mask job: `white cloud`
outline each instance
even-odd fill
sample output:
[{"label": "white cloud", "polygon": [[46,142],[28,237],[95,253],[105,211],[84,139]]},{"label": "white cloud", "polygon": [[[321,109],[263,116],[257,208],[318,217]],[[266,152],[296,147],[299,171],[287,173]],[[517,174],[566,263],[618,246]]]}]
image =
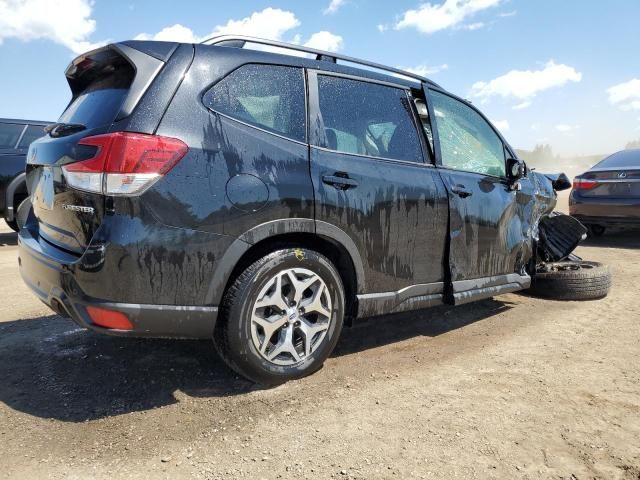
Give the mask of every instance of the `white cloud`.
[{"label": "white cloud", "polygon": [[563,124],[559,124],[555,126],[556,130],[560,132],[565,133],[571,132],[576,130],[580,127],[576,125]]},{"label": "white cloud", "polygon": [[252,13],[251,16],[238,20],[230,20],[224,25],[215,28],[211,36],[219,34],[229,34],[233,33],[272,39],[281,39],[284,34],[288,31],[299,26],[300,22],[292,12],[271,8],[265,8],[264,10]]},{"label": "white cloud", "polygon": [[562,86],[570,82],[581,82],[582,74],[572,67],[564,64],[557,64],[552,60],[545,64],[543,69],[534,71],[530,70],[523,71],[513,70],[488,82],[480,81],[472,85],[471,92],[472,96],[485,99],[495,96],[506,98],[515,98],[521,102],[513,108],[520,109],[528,107],[535,96],[545,90]]},{"label": "white cloud", "polygon": [[524,101],[512,107],[515,110],[519,110],[528,108],[531,104],[533,102],[529,101]]},{"label": "white cloud", "polygon": [[226,24],[217,26],[209,33],[203,36],[196,35],[190,28],[177,24],[163,29],[155,34],[140,33],[135,39],[160,40],[167,40],[191,43],[197,43],[213,36],[227,34],[239,34],[275,40],[281,40],[285,33],[299,26],[300,22],[292,12],[271,8],[266,8],[261,11],[252,13],[250,16],[237,20],[230,19]]},{"label": "white cloud", "polygon": [[172,41],[190,43],[197,43],[202,40],[195,35],[191,29],[180,24],[176,24],[172,26],[164,28],[157,33],[152,35],[144,33],[139,34],[133,39],[138,40],[147,40],[168,41]]},{"label": "white cloud", "polygon": [[482,22],[477,22],[473,23],[465,25],[462,26],[463,29],[471,31],[477,30],[482,28],[486,25]]},{"label": "white cloud", "polygon": [[640,79],[632,79],[632,80],[616,85],[608,89],[609,100],[611,104],[619,106],[623,110],[640,110]]},{"label": "white cloud", "polygon": [[395,25],[395,29],[414,28],[423,33],[428,34],[454,27],[461,23],[478,12],[499,5],[503,0],[446,0],[441,4],[435,4],[427,3],[420,5],[417,9],[405,11],[401,18]]},{"label": "white cloud", "polygon": [[512,17],[516,15],[517,13],[517,11],[511,11],[509,12],[503,12],[498,14],[499,17],[504,18]]},{"label": "white cloud", "polygon": [[344,5],[345,1],[346,0],[331,0],[330,4],[328,6],[323,12],[323,14],[327,15],[328,14],[332,14],[336,12]]},{"label": "white cloud", "polygon": [[342,37],[327,31],[320,31],[312,34],[308,41],[304,43],[305,46],[318,49],[332,52],[336,52],[342,49],[344,43]]},{"label": "white cloud", "polygon": [[92,43],[87,39],[96,30],[96,22],[92,17],[92,8],[93,2],[89,0],[59,0],[55,2],[48,0],[0,0],[0,45],[6,38],[14,38],[24,41],[47,39],[67,47],[75,53],[81,53],[96,48],[106,42]]},{"label": "white cloud", "polygon": [[[228,34],[238,34],[281,41],[286,33],[300,26],[300,22],[292,12],[271,8],[270,7],[239,20],[230,19],[226,24],[217,26],[208,34],[200,36],[195,33],[189,28],[180,24],[169,26],[154,34],[141,33],[134,38],[138,40],[153,40],[174,41],[190,43],[197,43],[214,36]],[[335,52],[343,48],[344,42],[342,37],[327,31],[319,31],[311,35],[304,45],[313,48]],[[256,45],[255,48],[266,51],[292,55],[297,55],[293,51],[276,47]],[[296,34],[290,43],[299,44],[303,43],[301,35]],[[299,56],[306,56],[304,53]]]},{"label": "white cloud", "polygon": [[434,66],[429,66],[422,64],[412,67],[404,67],[400,66],[399,69],[425,77],[431,75],[436,74],[449,68],[447,64],[436,65]]},{"label": "white cloud", "polygon": [[382,24],[378,24],[377,27],[378,31],[382,33],[383,32],[387,31],[389,27],[387,26],[389,25]]},{"label": "white cloud", "polygon": [[[267,8],[259,12],[255,12],[248,17],[238,20],[230,20],[224,25],[217,25],[208,35],[198,36],[189,28],[179,24],[164,28],[155,34],[140,33],[134,39],[145,40],[156,40],[175,41],[191,43],[197,43],[214,36],[228,34],[238,34],[275,40],[282,40],[284,35],[300,25],[300,22],[292,12],[284,11],[279,9]],[[335,52],[343,48],[344,42],[342,37],[327,31],[319,31],[311,35],[304,45],[313,48]],[[256,45],[255,48],[262,50],[291,55],[297,55],[292,50],[282,48]],[[301,36],[297,33],[289,43],[298,44],[303,43]],[[299,56],[308,56],[299,52]]]},{"label": "white cloud", "polygon": [[501,121],[496,121],[492,122],[495,127],[503,133],[509,131],[510,127],[509,121],[505,120],[499,120]]}]

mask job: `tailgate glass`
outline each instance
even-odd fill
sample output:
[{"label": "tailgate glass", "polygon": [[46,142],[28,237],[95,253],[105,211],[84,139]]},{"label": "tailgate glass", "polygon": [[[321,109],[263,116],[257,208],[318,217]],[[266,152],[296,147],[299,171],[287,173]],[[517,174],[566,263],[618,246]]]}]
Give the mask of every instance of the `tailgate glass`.
[{"label": "tailgate glass", "polygon": [[61,166],[91,157],[95,154],[95,148],[78,145],[79,140],[87,136],[105,133],[114,121],[126,97],[135,76],[135,69],[126,58],[113,49],[106,48],[78,57],[67,70],[67,78],[73,94],[71,101],[59,119],[58,123],[80,125],[81,129],[71,130],[69,134],[48,135],[32,143],[28,154],[27,183],[32,200],[34,214],[38,221],[38,234],[44,240],[70,252],[82,253],[100,225],[104,215],[105,197],[99,194],[81,191],[67,186]]}]

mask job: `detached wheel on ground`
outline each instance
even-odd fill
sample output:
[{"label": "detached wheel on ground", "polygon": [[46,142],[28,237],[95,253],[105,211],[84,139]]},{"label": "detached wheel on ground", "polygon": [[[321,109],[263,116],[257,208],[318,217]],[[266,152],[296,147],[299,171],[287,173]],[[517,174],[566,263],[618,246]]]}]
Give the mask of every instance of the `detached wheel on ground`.
[{"label": "detached wheel on ground", "polygon": [[530,293],[537,296],[562,300],[589,300],[603,298],[608,294],[611,286],[611,274],[608,267],[598,262],[582,261],[565,261],[544,264],[533,279]]},{"label": "detached wheel on ground", "polygon": [[312,250],[296,248],[290,248],[273,252],[247,267],[237,278],[225,294],[214,338],[218,351],[229,366],[241,375],[257,383],[268,385],[274,385],[311,374],[320,368],[335,346],[342,330],[345,300],[341,278],[335,267],[326,257]]}]

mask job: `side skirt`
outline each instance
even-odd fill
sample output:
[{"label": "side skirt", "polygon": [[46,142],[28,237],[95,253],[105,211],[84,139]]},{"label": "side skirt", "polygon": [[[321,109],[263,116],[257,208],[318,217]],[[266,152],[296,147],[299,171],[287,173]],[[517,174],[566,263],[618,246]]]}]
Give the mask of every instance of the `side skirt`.
[{"label": "side skirt", "polygon": [[[436,283],[410,285],[398,291],[363,294],[357,295],[358,303],[358,317],[362,318],[422,309],[445,303],[444,282],[435,282]],[[452,296],[454,305],[460,305],[488,298],[499,295],[529,288],[531,284],[531,278],[527,275],[520,275],[515,273],[469,280],[452,282]]]},{"label": "side skirt", "polygon": [[527,275],[514,274],[485,277],[477,279],[452,282],[454,305],[460,305],[502,294],[512,292],[529,288],[531,284],[531,277]]},{"label": "side skirt", "polygon": [[357,295],[358,303],[358,317],[363,318],[386,314],[395,313],[426,308],[437,305],[443,304],[444,281],[435,283],[411,285],[395,292],[386,292]]}]

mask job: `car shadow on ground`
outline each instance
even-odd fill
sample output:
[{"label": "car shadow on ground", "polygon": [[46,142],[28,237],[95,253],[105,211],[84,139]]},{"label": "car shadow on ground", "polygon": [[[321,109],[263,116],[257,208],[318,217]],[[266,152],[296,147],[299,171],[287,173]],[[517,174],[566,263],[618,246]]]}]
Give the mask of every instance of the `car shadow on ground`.
[{"label": "car shadow on ground", "polygon": [[635,228],[628,227],[624,228],[608,228],[603,235],[596,237],[590,236],[580,245],[590,247],[600,247],[626,249],[640,249],[640,228]]},{"label": "car shadow on ground", "polygon": [[17,237],[18,237],[17,233],[12,232],[8,233],[2,232],[0,234],[0,246],[13,246],[17,245]]},{"label": "car shadow on ground", "polygon": [[[178,390],[192,397],[218,397],[242,394],[258,388],[230,371],[217,355],[210,341],[184,341],[153,339],[134,339],[103,336],[79,328],[69,320],[53,315],[0,323],[0,401],[16,410],[40,417],[70,422],[78,422],[151,409],[176,403],[174,392]],[[345,329],[333,356],[341,356],[419,336],[434,337],[490,317],[510,307],[507,303],[494,300],[486,300],[475,304],[458,307],[454,310],[450,307],[440,307],[421,312],[383,317],[358,323],[352,328]]]}]

